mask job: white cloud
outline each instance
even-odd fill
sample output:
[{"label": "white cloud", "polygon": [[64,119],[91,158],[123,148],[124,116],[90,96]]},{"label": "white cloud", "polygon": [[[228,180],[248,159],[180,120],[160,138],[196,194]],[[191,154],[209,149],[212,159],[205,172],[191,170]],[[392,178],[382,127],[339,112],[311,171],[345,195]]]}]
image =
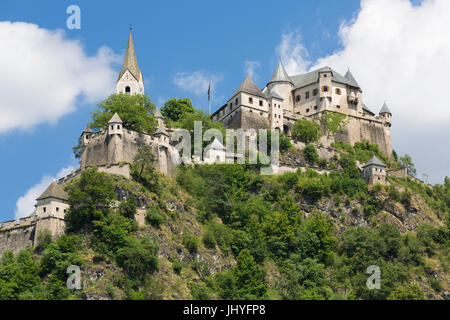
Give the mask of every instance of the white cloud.
[{"label": "white cloud", "polygon": [[244,62],[244,65],[246,73],[252,80],[257,81],[258,76],[256,73],[256,69],[260,67],[260,63],[258,61],[254,61],[248,60]]},{"label": "white cloud", "polygon": [[308,59],[308,53],[306,49],[303,45],[301,41],[300,29],[295,30],[291,30],[287,32],[282,34],[282,38],[281,43],[277,46],[276,51],[279,57],[282,61],[288,74],[297,74],[306,72],[310,62]]},{"label": "white cloud", "polygon": [[76,169],[72,166],[67,167],[63,168],[54,176],[45,175],[41,180],[41,181],[26,191],[24,195],[17,200],[16,205],[15,215],[15,219],[18,219],[29,216],[34,212],[34,206],[36,202],[35,199],[41,195],[51,183],[52,181],[60,178],[65,176]]},{"label": "white cloud", "polygon": [[111,64],[121,60],[109,49],[105,47],[100,48],[95,56],[87,56],[80,42],[67,39],[63,31],[49,31],[29,22],[0,22],[0,50],[1,54],[0,65],[0,133],[15,129],[26,129],[45,122],[55,123],[61,117],[75,110],[77,97],[81,97],[87,102],[95,102],[113,92],[113,88],[116,72],[111,68]]},{"label": "white cloud", "polygon": [[223,79],[222,75],[218,75],[207,72],[201,71],[196,71],[194,72],[180,72],[176,74],[173,80],[174,84],[183,89],[191,92],[199,96],[207,95],[209,83],[211,84],[211,89],[215,88],[215,85]]},{"label": "white cloud", "polygon": [[450,0],[425,0],[418,4],[414,4],[407,0],[361,0],[361,9],[351,21],[344,22],[340,27],[341,49],[328,56],[320,58],[309,67],[307,60],[307,53],[298,36],[292,33],[283,34],[278,51],[285,54],[286,63],[290,63],[288,70],[290,74],[327,65],[342,73],[349,67],[363,90],[363,100],[374,112],[378,112],[385,99],[393,114],[393,122],[391,135],[394,146],[400,154],[407,152],[412,155],[420,172],[428,172],[434,182],[443,181],[443,174],[449,175],[448,166],[450,155],[450,130],[448,124],[450,120],[450,109],[446,93],[449,92],[448,75],[450,68],[450,43],[448,35],[450,28]]}]

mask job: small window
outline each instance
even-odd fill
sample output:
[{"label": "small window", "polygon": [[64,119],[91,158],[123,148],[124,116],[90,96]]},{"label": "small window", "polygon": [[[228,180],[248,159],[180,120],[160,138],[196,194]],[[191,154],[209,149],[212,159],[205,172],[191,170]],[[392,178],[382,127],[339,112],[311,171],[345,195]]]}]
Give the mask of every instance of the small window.
[{"label": "small window", "polygon": [[259,100],[259,106],[263,106],[263,101],[261,100]]},{"label": "small window", "polygon": [[337,109],[340,109],[340,105],[336,105]]},{"label": "small window", "polygon": [[235,99],[235,104],[238,105],[238,98]]},{"label": "small window", "polygon": [[306,110],[306,113],[308,113],[310,109],[308,107]]},{"label": "small window", "polygon": [[250,113],[254,112],[252,111],[254,110],[250,109]]},{"label": "small window", "polygon": [[120,129],[120,125],[117,125],[117,129]]},{"label": "small window", "polygon": [[46,211],[46,207],[43,207],[43,211],[45,214]]},{"label": "small window", "polygon": [[114,129],[112,124],[111,126],[111,130],[113,130]]},{"label": "small window", "polygon": [[322,89],[323,92],[328,92],[328,86],[323,86]]},{"label": "small window", "polygon": [[309,92],[308,90],[305,94],[305,99],[309,99]]},{"label": "small window", "polygon": [[337,95],[341,95],[341,89],[340,88],[336,88],[335,91],[335,92]]},{"label": "small window", "polygon": [[301,98],[301,95],[297,95],[296,98],[296,102],[299,102]]},{"label": "small window", "polygon": [[251,97],[249,97],[249,100],[248,100],[251,105],[253,102],[253,98]]},{"label": "small window", "polygon": [[278,105],[279,110],[281,107],[281,105]]},{"label": "small window", "polygon": [[68,212],[66,211],[68,210],[64,209],[64,213]]},{"label": "small window", "polygon": [[323,74],[323,77],[326,78],[327,76],[327,74]]},{"label": "small window", "polygon": [[313,96],[316,96],[318,93],[318,89],[314,89],[313,92]]},{"label": "small window", "polygon": [[314,106],[314,110],[317,110],[318,108],[318,106]]},{"label": "small window", "polygon": [[230,111],[233,105],[232,101],[230,104]]},{"label": "small window", "polygon": [[125,93],[130,93],[131,92],[131,88],[128,86],[126,86],[125,89]]},{"label": "small window", "polygon": [[260,112],[260,115],[263,115],[263,112]]},{"label": "small window", "polygon": [[56,212],[59,212],[59,207],[56,207]]}]

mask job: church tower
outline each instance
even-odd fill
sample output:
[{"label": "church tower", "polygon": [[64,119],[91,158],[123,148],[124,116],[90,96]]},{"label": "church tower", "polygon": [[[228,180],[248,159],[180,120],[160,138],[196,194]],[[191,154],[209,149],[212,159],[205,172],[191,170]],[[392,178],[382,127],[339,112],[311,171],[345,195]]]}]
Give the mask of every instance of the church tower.
[{"label": "church tower", "polygon": [[138,66],[132,36],[131,27],[130,30],[128,42],[123,65],[121,72],[119,74],[116,84],[116,93],[125,93],[133,95],[136,94],[144,94],[144,86],[142,74]]}]

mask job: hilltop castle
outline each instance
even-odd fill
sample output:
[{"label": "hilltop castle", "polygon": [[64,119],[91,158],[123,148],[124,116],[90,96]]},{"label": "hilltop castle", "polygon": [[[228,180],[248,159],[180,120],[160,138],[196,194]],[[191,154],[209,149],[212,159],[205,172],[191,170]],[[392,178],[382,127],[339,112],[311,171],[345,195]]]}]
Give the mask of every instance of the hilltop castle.
[{"label": "hilltop castle", "polygon": [[323,112],[330,111],[346,115],[348,122],[343,131],[335,134],[335,139],[353,144],[364,140],[377,145],[387,155],[392,156],[392,148],[390,136],[390,131],[392,115],[385,102],[377,117],[363,102],[361,88],[349,70],[344,76],[329,67],[324,67],[304,74],[288,75],[281,61],[267,84],[261,91],[248,75],[227,102],[212,115],[213,121],[221,121],[227,128],[260,129],[278,130],[288,136],[291,136],[291,129],[295,122],[300,119],[319,120]]}]

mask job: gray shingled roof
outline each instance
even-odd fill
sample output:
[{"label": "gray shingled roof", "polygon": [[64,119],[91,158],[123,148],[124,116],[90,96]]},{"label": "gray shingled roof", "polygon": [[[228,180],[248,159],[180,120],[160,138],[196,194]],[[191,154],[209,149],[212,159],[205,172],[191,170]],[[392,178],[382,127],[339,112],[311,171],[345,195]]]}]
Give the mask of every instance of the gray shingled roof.
[{"label": "gray shingled roof", "polygon": [[129,70],[132,75],[138,80],[140,79],[141,72],[139,69],[136,57],[134,45],[131,32],[130,30],[129,37],[126,52],[125,54],[123,66],[121,71],[119,74],[118,81],[122,77],[126,70]]},{"label": "gray shingled roof", "polygon": [[154,117],[157,118],[162,118],[163,120],[163,117],[158,108],[156,106],[156,109],[154,113]]},{"label": "gray shingled roof", "polygon": [[107,122],[109,123],[121,123],[123,122],[117,113],[115,113],[112,118]]},{"label": "gray shingled roof", "polygon": [[265,96],[262,92],[248,75],[247,74],[245,78],[239,87],[232,96],[233,97],[237,94],[241,92],[243,92],[257,96],[266,98],[265,97]]},{"label": "gray shingled roof", "polygon": [[369,113],[373,115],[375,115],[374,111],[373,113],[363,102],[362,106],[363,110],[364,110]]},{"label": "gray shingled roof", "polygon": [[344,77],[349,81],[351,85],[355,87],[360,88],[359,84],[357,82],[350,71],[350,69],[348,69],[348,70]]},{"label": "gray shingled roof", "polygon": [[68,195],[63,189],[60,185],[58,185],[56,181],[53,181],[50,185],[36,200],[41,200],[49,198],[54,198],[62,200],[68,200]]},{"label": "gray shingled roof", "polygon": [[87,124],[85,128],[83,131],[83,133],[93,133],[93,131]]},{"label": "gray shingled roof", "polygon": [[216,150],[225,150],[225,148],[221,142],[216,138],[215,138],[213,142],[206,147],[207,150],[211,149]]},{"label": "gray shingled roof", "polygon": [[164,127],[160,126],[159,126],[155,132],[154,135],[159,135],[163,134],[167,136],[169,136],[169,135],[165,129]]},{"label": "gray shingled roof", "polygon": [[282,60],[280,60],[277,67],[272,76],[268,84],[274,82],[288,82],[292,83],[292,81],[288,75],[281,61]]},{"label": "gray shingled roof", "polygon": [[278,98],[276,99],[285,100],[274,90],[272,90],[270,94],[269,93],[269,97]]},{"label": "gray shingled roof", "polygon": [[324,72],[328,71],[332,73],[332,81],[333,81],[359,88],[359,86],[354,82],[343,76],[334,70],[327,66],[316,70],[303,74],[294,75],[290,76],[295,88],[300,88],[316,82],[318,81],[320,72]]},{"label": "gray shingled roof", "polygon": [[391,114],[391,113],[386,103],[385,101],[379,113],[380,114],[387,113]]},{"label": "gray shingled roof", "polygon": [[374,155],[367,163],[362,166],[363,167],[365,167],[371,165],[376,165],[386,167],[386,165],[382,162]]}]

